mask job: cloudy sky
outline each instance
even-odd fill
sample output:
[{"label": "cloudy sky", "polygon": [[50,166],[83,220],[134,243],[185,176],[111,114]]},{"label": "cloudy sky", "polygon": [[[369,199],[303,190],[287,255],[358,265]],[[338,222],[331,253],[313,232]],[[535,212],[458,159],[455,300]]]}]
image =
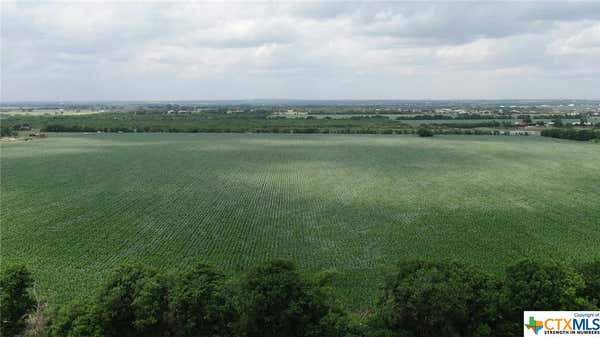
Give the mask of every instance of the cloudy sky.
[{"label": "cloudy sky", "polygon": [[1,18],[1,100],[144,100],[290,98],[323,99],[399,99],[600,98],[600,2],[426,2],[155,2],[14,2],[3,0]]}]

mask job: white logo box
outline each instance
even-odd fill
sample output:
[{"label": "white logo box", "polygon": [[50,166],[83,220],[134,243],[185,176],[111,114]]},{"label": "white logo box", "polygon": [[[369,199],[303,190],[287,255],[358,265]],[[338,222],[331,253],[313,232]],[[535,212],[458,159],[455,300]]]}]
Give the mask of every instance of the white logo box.
[{"label": "white logo box", "polygon": [[531,336],[554,335],[595,335],[600,336],[600,311],[524,311],[523,318],[523,330],[524,336],[531,337]]}]

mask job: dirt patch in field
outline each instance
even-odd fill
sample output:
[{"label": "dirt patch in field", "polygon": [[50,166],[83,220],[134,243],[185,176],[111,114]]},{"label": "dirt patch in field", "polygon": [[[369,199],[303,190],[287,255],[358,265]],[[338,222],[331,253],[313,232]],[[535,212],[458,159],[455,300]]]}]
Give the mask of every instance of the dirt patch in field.
[{"label": "dirt patch in field", "polygon": [[23,140],[15,137],[1,137],[0,140],[0,142],[16,142],[21,141]]}]

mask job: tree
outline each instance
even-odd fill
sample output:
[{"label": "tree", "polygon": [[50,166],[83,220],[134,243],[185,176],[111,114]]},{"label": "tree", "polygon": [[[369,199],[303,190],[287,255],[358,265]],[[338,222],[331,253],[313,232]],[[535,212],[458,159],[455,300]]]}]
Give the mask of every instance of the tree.
[{"label": "tree", "polygon": [[583,310],[587,305],[585,301],[580,295],[585,285],[583,278],[572,268],[564,264],[556,262],[545,262],[541,263],[530,260],[524,260],[512,266],[507,269],[506,285],[511,303],[516,312],[521,312],[524,310]]},{"label": "tree", "polygon": [[538,262],[530,260],[525,260],[507,268],[505,284],[505,295],[503,307],[506,311],[505,316],[506,322],[516,322],[512,325],[514,334],[519,334],[522,329],[521,321],[523,311],[528,310],[590,310],[594,307],[581,296],[585,286],[584,279],[572,268],[564,264],[556,262]]},{"label": "tree", "polygon": [[274,260],[252,270],[247,274],[241,286],[240,301],[241,320],[240,325],[240,333],[248,337],[267,337],[342,336],[347,326],[344,322],[346,318],[343,312],[332,304],[330,295],[323,279],[317,280],[309,280],[301,277],[298,273],[294,264],[286,260]]},{"label": "tree", "polygon": [[230,336],[233,332],[233,325],[238,317],[231,299],[231,295],[227,293],[224,275],[218,272],[208,265],[200,264],[178,277],[173,287],[171,297],[171,311],[173,315],[173,323],[176,336]]},{"label": "tree", "polygon": [[58,311],[51,328],[51,335],[54,337],[104,337],[104,336],[100,322],[99,312],[94,302],[88,301],[78,301],[70,304]]},{"label": "tree", "polygon": [[135,337],[150,337],[155,336],[160,337],[165,336],[168,330],[168,301],[169,287],[167,279],[153,271],[139,266],[122,266],[114,271],[97,295],[96,302],[101,328],[106,337],[118,337],[122,336]]},{"label": "tree", "polygon": [[583,265],[579,267],[579,271],[583,278],[585,283],[585,285],[582,291],[582,294],[588,301],[593,303],[596,307],[600,307],[600,261],[595,261]]},{"label": "tree", "polygon": [[7,268],[0,274],[0,336],[12,337],[17,335],[25,328],[25,315],[35,307],[35,302],[29,291],[30,287],[34,284],[30,273],[25,266],[20,265],[16,266],[11,266]]},{"label": "tree", "polygon": [[499,298],[497,294],[499,287],[493,280],[473,268],[454,262],[439,262],[411,261],[400,265],[395,272],[389,275],[385,283],[384,292],[379,313],[381,324],[389,330],[388,335],[395,333],[401,336],[438,336],[442,331],[445,336],[487,336],[492,335],[494,325],[498,316],[498,308]]},{"label": "tree", "polygon": [[518,118],[522,120],[522,122],[526,123],[531,124],[533,121],[530,115],[526,114],[522,114],[524,115],[519,115]]},{"label": "tree", "polygon": [[426,127],[421,127],[417,130],[417,134],[421,137],[433,137],[434,134],[432,130]]},{"label": "tree", "polygon": [[14,130],[7,126],[4,126],[0,127],[0,137],[9,137],[16,136],[17,134]]}]

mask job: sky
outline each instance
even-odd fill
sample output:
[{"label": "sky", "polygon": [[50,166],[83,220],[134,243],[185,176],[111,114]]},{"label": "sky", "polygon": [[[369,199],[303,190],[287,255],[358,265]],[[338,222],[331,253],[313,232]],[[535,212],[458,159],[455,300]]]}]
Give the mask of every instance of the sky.
[{"label": "sky", "polygon": [[561,99],[600,99],[600,2],[533,1],[525,2],[457,2],[453,1],[371,2],[294,1],[272,2],[78,2],[20,1],[2,0],[1,5],[1,44],[0,101],[155,100],[291,99]]}]

